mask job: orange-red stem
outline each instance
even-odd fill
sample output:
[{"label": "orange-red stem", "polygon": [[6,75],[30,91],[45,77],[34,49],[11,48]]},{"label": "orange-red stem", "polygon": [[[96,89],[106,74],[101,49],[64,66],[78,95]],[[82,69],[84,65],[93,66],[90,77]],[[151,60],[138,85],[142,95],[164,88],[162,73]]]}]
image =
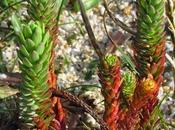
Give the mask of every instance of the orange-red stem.
[{"label": "orange-red stem", "polygon": [[102,93],[104,97],[105,103],[105,110],[104,115],[103,117],[105,122],[107,123],[109,130],[116,130],[117,128],[117,121],[119,117],[118,118],[119,106],[119,91],[121,79],[120,74],[120,64],[118,60],[117,63],[111,69],[107,70],[104,68],[99,70],[99,74],[100,82],[102,85]]},{"label": "orange-red stem", "polygon": [[[54,74],[55,69],[54,64],[55,55],[54,48],[58,42],[58,27],[56,26],[52,26],[54,27],[50,27],[49,29],[52,39],[53,43],[52,48],[50,61],[49,68],[49,76],[48,80],[49,88],[52,89],[57,89],[55,90],[59,89],[57,87],[57,77],[55,73]],[[52,106],[56,116],[55,117],[55,121],[54,121],[51,123],[52,127],[53,127],[57,130],[64,130],[65,128],[65,115],[60,99],[57,97],[52,97]]]}]

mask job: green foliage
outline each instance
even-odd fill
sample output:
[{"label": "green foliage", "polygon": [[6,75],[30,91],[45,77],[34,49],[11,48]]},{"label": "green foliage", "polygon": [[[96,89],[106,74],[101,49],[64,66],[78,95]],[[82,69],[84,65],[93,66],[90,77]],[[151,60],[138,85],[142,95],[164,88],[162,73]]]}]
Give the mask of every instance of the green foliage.
[{"label": "green foliage", "polygon": [[148,122],[145,124],[143,129],[146,130],[147,128],[154,129],[152,130],[156,129],[165,128],[163,129],[168,129],[168,125],[164,118],[163,112],[162,112],[161,108],[160,108],[164,100],[166,100],[168,96],[168,94],[166,94],[161,100],[157,106],[156,106],[151,114],[151,116]]},{"label": "green foliage", "polygon": [[10,12],[15,12],[16,13],[20,10],[21,4],[22,2],[19,0],[0,0],[0,21],[3,20],[7,19],[6,20],[10,17],[11,17],[12,13]]},{"label": "green foliage", "polygon": [[136,71],[136,67],[133,61],[132,62],[132,58],[130,54],[129,53],[125,54],[123,49],[119,47],[117,49],[119,50],[121,54],[122,54],[120,58],[122,62],[122,66],[125,67],[126,67],[135,74],[139,74],[137,70]]},{"label": "green foliage", "polygon": [[[120,71],[116,69],[119,69],[120,67],[119,63],[120,64],[118,59],[115,55],[111,54],[106,54],[108,55],[104,56],[103,63],[104,61],[104,66],[100,65],[99,66],[99,71],[101,72],[99,72],[104,79],[101,81],[103,82],[103,80],[104,80],[104,84],[108,84],[106,83],[105,82],[109,82],[108,86],[109,84],[110,88],[114,83],[113,79],[114,80],[116,80],[115,76],[116,72],[117,71],[115,70]],[[119,82],[121,81],[116,81]],[[104,86],[105,88],[105,85]]]},{"label": "green foliage", "polygon": [[[140,128],[142,120],[140,115],[146,118],[150,115],[151,111],[147,108],[153,109],[151,102],[151,100],[147,103],[150,95],[156,97],[156,95],[148,94],[153,87],[157,86],[157,79],[163,71],[164,58],[165,50],[163,41],[164,39],[164,22],[163,18],[164,12],[164,0],[137,0],[138,13],[137,34],[136,39],[133,45],[136,65],[133,62],[132,58],[129,54],[125,54],[121,48],[118,48],[122,55],[120,58],[124,67],[126,67],[131,71],[125,71],[122,78],[123,80],[122,88],[121,90],[120,61],[114,54],[108,54],[104,56],[99,55],[100,63],[105,63],[99,65],[99,80],[102,87],[102,95],[104,96],[105,108],[104,120],[106,121],[110,129],[117,129],[118,125],[116,122],[122,122],[126,126],[133,126],[133,129],[138,123]],[[19,48],[18,53],[19,61],[19,65],[22,72],[22,79],[23,81],[20,87],[20,101],[19,105],[20,109],[20,118],[24,124],[29,128],[37,127],[41,122],[36,122],[36,118],[43,122],[46,129],[55,116],[49,112],[52,107],[51,94],[48,85],[48,75],[51,56],[51,49],[53,44],[57,39],[57,26],[55,31],[53,27],[57,20],[62,3],[63,2],[67,3],[67,0],[28,0],[28,7],[27,9],[30,22],[26,24],[21,23],[13,14],[12,18],[12,22],[15,33],[17,43]],[[150,124],[147,124],[146,128],[151,127],[150,129],[156,126],[159,121],[164,124],[163,117],[158,105],[154,110],[150,118]],[[81,91],[95,91],[95,88],[98,88],[98,85],[77,85],[69,88],[71,92],[76,92],[77,88]],[[0,0],[0,10],[11,8],[15,10],[17,6],[9,7],[20,0]],[[87,72],[85,78],[87,80],[91,79],[92,75],[95,73],[98,62],[97,60],[89,64],[90,71]],[[86,10],[90,9],[98,4],[101,0],[83,0]],[[127,109],[122,109],[122,100],[120,95],[122,90],[123,97],[129,102]],[[80,10],[77,0],[73,1],[73,8],[76,12]],[[141,87],[139,88],[136,97],[134,94],[135,89],[138,83],[142,83]],[[64,66],[69,64],[67,57],[63,57]],[[144,79],[149,73],[153,78]],[[142,110],[148,112],[148,115],[142,113]],[[2,59],[2,54],[0,54],[0,66]],[[140,80],[137,84],[136,76]],[[55,108],[59,116],[59,109]],[[69,39],[70,41],[74,36],[73,34]],[[139,71],[139,75],[136,69],[137,67]],[[0,112],[6,112],[5,110],[1,110]],[[118,117],[122,114],[122,118]],[[35,21],[30,21],[31,18]],[[146,99],[145,102],[141,99]],[[135,101],[132,100],[134,96]],[[156,119],[159,117],[160,121]]]},{"label": "green foliage", "polygon": [[50,56],[51,46],[51,39],[49,34],[50,33],[45,30],[45,25],[39,22],[34,22],[32,21],[27,24],[20,24],[16,17],[14,15],[12,18],[12,23],[16,34],[19,47],[18,56],[20,60],[20,68],[22,71],[23,78],[23,82],[20,88],[20,117],[24,122],[25,124],[29,126],[34,124],[33,122],[33,118],[37,116],[40,120],[44,121],[45,124],[49,125],[49,123],[52,119],[53,118],[48,119],[47,113],[51,107],[51,102],[50,100],[51,94],[48,87],[47,83],[48,75],[48,69]]},{"label": "green foliage", "polygon": [[109,54],[110,55],[106,55],[104,59],[105,63],[109,66],[114,66],[117,60],[117,57],[115,55]]},{"label": "green foliage", "polygon": [[[20,1],[21,0],[1,0],[0,3],[0,7],[3,9],[7,8],[11,5],[16,3]],[[15,8],[17,6],[12,7]]]},{"label": "green foliage", "polygon": [[[159,43],[162,38],[164,31],[163,25],[164,23],[163,19],[164,11],[164,0],[138,0],[138,18],[139,16],[138,23],[138,33],[139,39],[148,44],[151,46],[154,45],[159,44]],[[140,43],[143,44],[145,43]]]},{"label": "green foliage", "polygon": [[164,44],[164,0],[156,0],[152,1],[148,0],[139,0],[137,1],[138,5],[138,12],[137,10],[138,18],[138,25],[137,29],[138,31],[136,39],[136,43],[133,44],[135,51],[136,52],[135,59],[138,65],[139,71],[142,76],[146,76],[150,73],[156,78],[161,74],[163,70],[164,54],[165,49]]},{"label": "green foliage", "polygon": [[132,101],[132,100],[136,86],[136,82],[137,83],[135,74],[130,71],[125,71],[124,75],[123,76],[123,90],[122,90],[124,95],[127,100]]},{"label": "green foliage", "polygon": [[34,20],[42,21],[43,23],[48,24],[50,22],[51,22],[50,24],[55,21],[51,21],[57,18],[58,12],[60,8],[61,4],[63,0],[29,0],[29,4],[28,13]]}]

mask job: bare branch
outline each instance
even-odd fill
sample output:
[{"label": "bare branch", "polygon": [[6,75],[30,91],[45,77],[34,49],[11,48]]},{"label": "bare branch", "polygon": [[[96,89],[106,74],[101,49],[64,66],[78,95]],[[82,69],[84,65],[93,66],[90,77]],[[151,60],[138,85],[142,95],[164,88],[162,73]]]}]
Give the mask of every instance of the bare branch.
[{"label": "bare branch", "polygon": [[102,53],[100,48],[97,43],[96,39],[91,26],[87,16],[85,12],[85,9],[83,4],[81,0],[78,0],[79,3],[82,16],[85,26],[86,29],[90,39],[91,43],[93,46],[96,52],[100,59],[103,55],[103,53]]}]

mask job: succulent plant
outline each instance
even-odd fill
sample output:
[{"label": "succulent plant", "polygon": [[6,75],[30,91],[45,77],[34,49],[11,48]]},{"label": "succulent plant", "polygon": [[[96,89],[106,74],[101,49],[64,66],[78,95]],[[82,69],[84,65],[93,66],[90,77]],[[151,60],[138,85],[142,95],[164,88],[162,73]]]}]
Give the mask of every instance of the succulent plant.
[{"label": "succulent plant", "polygon": [[114,55],[110,54],[105,56],[103,62],[104,60],[104,66],[99,66],[99,76],[100,82],[102,86],[102,93],[104,97],[105,103],[104,121],[106,122],[110,130],[114,130],[117,128],[117,124],[119,108],[119,98],[120,82],[120,62],[118,58]]},{"label": "succulent plant", "polygon": [[[122,109],[122,111],[120,113],[120,119],[118,125],[119,123],[118,129],[120,129],[135,130],[140,128],[144,125],[140,123],[146,123],[142,121],[145,120],[142,118],[147,118],[145,114],[142,113],[145,111],[147,111],[147,109],[142,109],[146,107],[149,103],[150,105],[150,100],[154,99],[155,97],[155,93],[157,90],[158,86],[155,80],[154,80],[152,75],[150,75],[146,78],[143,78],[143,79],[137,82],[137,87],[135,88],[134,95],[131,97],[133,98],[130,102],[127,108],[128,109]],[[153,106],[148,106],[151,107]]]},{"label": "succulent plant", "polygon": [[[48,84],[50,89],[58,90],[57,89],[57,77],[55,73],[54,74],[55,69],[54,62],[55,53],[54,52],[54,48],[58,42],[58,29],[57,22],[60,9],[61,8],[64,1],[65,0],[29,0],[29,4],[28,11],[29,14],[33,20],[37,20],[46,25],[46,30],[48,30],[52,41],[50,44],[51,44],[51,55],[49,59],[49,65],[48,80]],[[59,129],[64,129],[65,125],[64,118],[65,115],[62,107],[60,99],[57,97],[52,97],[52,107],[56,115],[55,119],[59,122],[61,128]]]},{"label": "succulent plant", "polygon": [[[49,61],[51,54],[51,41],[52,43],[51,38],[48,31],[45,30],[45,25],[42,23],[36,21],[36,22],[32,21],[27,24],[20,24],[16,17],[12,15],[12,22],[15,33],[17,37],[17,42],[19,47],[18,54],[20,66],[20,68],[22,72],[22,80],[23,80],[22,84],[20,88],[20,104],[19,102],[20,110],[20,118],[26,127],[31,128],[36,127],[39,129],[48,129],[49,124],[53,120],[54,116],[55,115],[51,113],[51,108],[52,103],[50,98],[51,96],[47,82],[48,81]],[[40,122],[39,124],[37,123]]]},{"label": "succulent plant", "polygon": [[152,74],[155,79],[158,80],[163,72],[164,71],[165,55],[165,42],[164,23],[164,0],[138,0],[137,2],[138,4],[137,9],[138,20],[137,24],[138,24],[137,28],[138,32],[136,38],[136,40],[133,45],[135,53],[135,59],[137,66],[138,69],[141,75],[141,77],[147,77],[148,74]]},{"label": "succulent plant", "polygon": [[[143,79],[151,76],[153,78],[148,78],[149,80],[153,80],[153,82],[151,81],[146,82],[144,86],[149,88],[146,88],[148,89],[142,87],[137,89],[138,93],[142,93],[146,90],[152,89],[149,92],[154,91],[154,97],[150,99],[148,103],[144,105],[144,111],[142,112],[142,116],[144,117],[141,122],[142,125],[147,121],[150,115],[158,101],[157,96],[162,80],[162,73],[164,72],[165,60],[165,42],[164,21],[164,13],[165,7],[164,0],[138,0],[137,11],[138,18],[137,23],[137,34],[135,42],[133,44],[134,50],[134,54],[136,65],[138,69],[140,75],[139,80],[142,81]],[[154,82],[157,84],[155,86],[150,85]],[[150,96],[149,94],[146,96]],[[152,88],[149,87],[152,86]]]},{"label": "succulent plant", "polygon": [[58,11],[60,8],[62,1],[63,0],[29,0],[28,14],[35,20],[41,21],[47,25],[50,24],[50,25],[54,24],[52,23],[57,21],[53,21],[53,20],[57,18],[58,12]]},{"label": "succulent plant", "polygon": [[125,99],[129,102],[131,102],[133,99],[134,92],[137,84],[136,77],[136,75],[130,71],[126,71],[125,73],[124,71],[123,80],[123,84],[122,82],[123,90],[122,90],[124,97],[125,95]]}]

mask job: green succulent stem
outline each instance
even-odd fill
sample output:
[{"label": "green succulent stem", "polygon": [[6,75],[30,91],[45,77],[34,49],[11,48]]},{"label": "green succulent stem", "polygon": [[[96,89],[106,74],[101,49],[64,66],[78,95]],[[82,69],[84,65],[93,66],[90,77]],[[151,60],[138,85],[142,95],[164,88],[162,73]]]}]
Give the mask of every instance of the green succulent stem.
[{"label": "green succulent stem", "polygon": [[122,87],[123,87],[122,91],[125,98],[128,102],[131,102],[133,99],[134,92],[137,84],[136,77],[136,75],[130,71],[126,71],[125,73],[124,71],[123,77],[122,75],[123,79]]},{"label": "green succulent stem", "polygon": [[138,3],[137,10],[138,19],[137,22],[137,28],[138,34],[137,32],[136,40],[133,44],[134,49],[135,53],[135,59],[137,66],[138,69],[140,73],[141,77],[145,77],[149,74],[152,74],[156,80],[161,75],[164,69],[165,51],[165,41],[164,22],[164,6],[165,8],[164,0],[138,0],[137,3]]},{"label": "green succulent stem", "polygon": [[48,81],[49,61],[49,59],[51,55],[51,41],[52,43],[51,38],[48,31],[45,30],[45,25],[42,23],[38,22],[34,22],[32,21],[27,24],[20,24],[16,17],[14,15],[12,18],[12,22],[17,38],[17,40],[19,48],[18,53],[20,68],[22,72],[22,80],[23,80],[22,84],[20,88],[20,117],[19,117],[22,121],[25,127],[29,129],[33,128],[44,129],[48,129],[48,127],[50,123],[53,119],[55,114],[51,114],[50,109],[52,104],[50,99],[51,95],[47,82]]},{"label": "green succulent stem", "polygon": [[[55,73],[55,65],[54,67],[55,54],[54,49],[58,42],[58,20],[60,16],[61,8],[63,7],[64,1],[65,0],[29,0],[28,14],[30,15],[32,19],[37,20],[46,25],[46,30],[48,30],[51,38],[52,39],[51,46],[51,56],[49,60],[49,65],[48,82],[49,88],[57,90],[59,88],[55,87],[57,86],[57,76]],[[55,119],[60,123],[60,128],[58,129],[65,129],[65,123],[64,119],[65,115],[62,107],[60,99],[57,97],[52,97],[52,106],[54,111],[56,115]]]},{"label": "green succulent stem", "polygon": [[29,15],[35,20],[41,21],[47,25],[51,25],[53,24],[53,20],[57,18],[58,12],[60,8],[61,4],[63,0],[29,0],[29,4],[28,11]]}]

